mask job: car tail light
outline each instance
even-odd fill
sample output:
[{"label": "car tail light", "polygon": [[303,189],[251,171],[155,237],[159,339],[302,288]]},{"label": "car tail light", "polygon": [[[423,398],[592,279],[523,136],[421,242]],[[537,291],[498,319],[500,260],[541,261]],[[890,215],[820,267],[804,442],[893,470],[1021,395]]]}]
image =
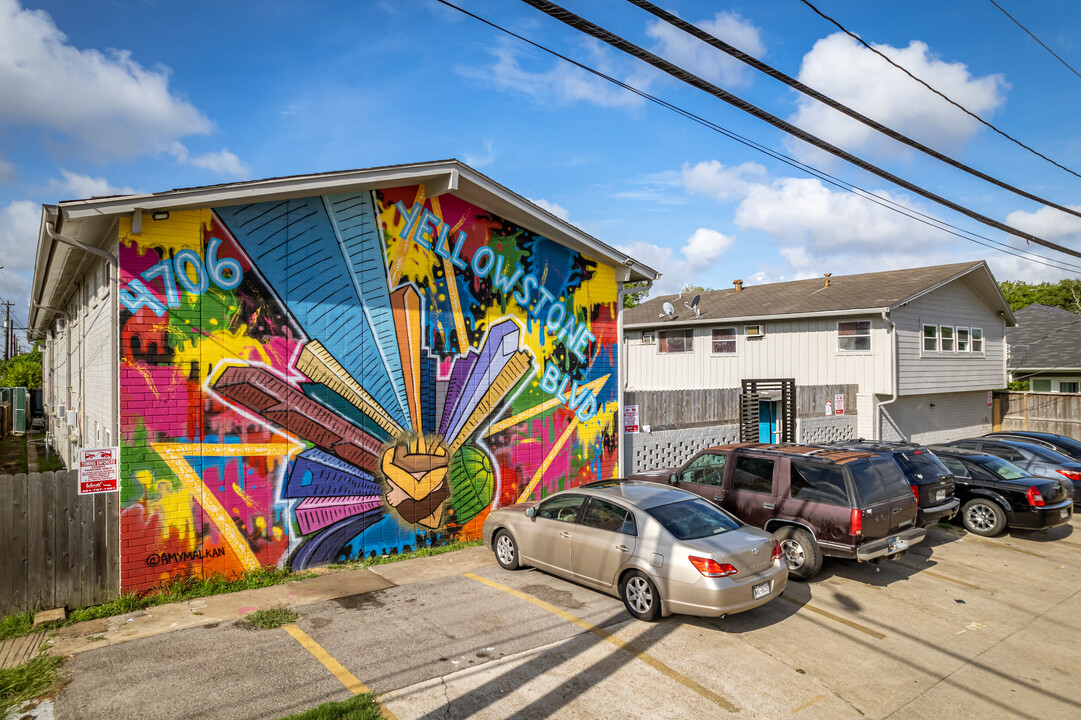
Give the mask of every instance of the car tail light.
[{"label": "car tail light", "polygon": [[913,495],[917,503],[919,503],[919,486],[913,484],[911,487]]},{"label": "car tail light", "polygon": [[850,534],[854,536],[862,534],[862,514],[860,508],[854,508],[851,510],[850,521]]},{"label": "car tail light", "polygon": [[735,567],[730,564],[722,564],[712,559],[693,556],[689,556],[688,559],[703,576],[710,577],[724,577],[736,574],[738,572]]},{"label": "car tail light", "polygon": [[780,544],[778,540],[774,539],[773,544],[771,555],[771,561],[776,561],[782,557],[782,552]]},{"label": "car tail light", "polygon": [[1030,506],[1037,507],[1044,506],[1045,502],[1038,488],[1033,486],[1027,489],[1026,493]]},{"label": "car tail light", "polygon": [[1077,482],[1081,482],[1081,472],[1074,470],[1059,469],[1057,472],[1072,481]]}]

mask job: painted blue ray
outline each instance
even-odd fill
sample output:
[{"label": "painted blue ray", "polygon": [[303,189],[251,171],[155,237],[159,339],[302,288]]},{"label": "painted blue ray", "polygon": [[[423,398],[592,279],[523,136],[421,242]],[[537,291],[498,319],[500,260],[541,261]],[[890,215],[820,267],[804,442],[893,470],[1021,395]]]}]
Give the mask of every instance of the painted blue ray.
[{"label": "painted blue ray", "polygon": [[320,197],[258,203],[217,209],[218,214],[267,281],[284,301],[291,314],[309,338],[318,339],[356,381],[403,427],[411,426],[398,402],[390,376],[379,352],[377,342],[348,269],[347,262]]},{"label": "painted blue ray", "polygon": [[389,372],[401,410],[408,418],[409,410],[403,369],[395,334],[393,312],[391,307],[385,255],[371,192],[362,193],[327,196],[324,200],[345,255],[349,260],[354,279],[375,332],[385,364]]}]

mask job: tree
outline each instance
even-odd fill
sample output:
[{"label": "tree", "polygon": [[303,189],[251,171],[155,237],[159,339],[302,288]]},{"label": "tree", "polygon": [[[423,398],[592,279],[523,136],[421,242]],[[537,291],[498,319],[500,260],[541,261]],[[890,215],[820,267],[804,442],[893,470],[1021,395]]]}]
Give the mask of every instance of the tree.
[{"label": "tree", "polygon": [[0,363],[0,387],[15,387],[38,388],[42,387],[42,362],[40,349],[36,347],[31,352],[11,358],[5,363]]},{"label": "tree", "polygon": [[1035,303],[1061,308],[1076,313],[1081,313],[1081,278],[1063,279],[1057,283],[1046,282],[1038,284],[1033,284],[1022,281],[1000,281],[1000,287],[1011,309],[1015,311]]},{"label": "tree", "polygon": [[624,309],[634,308],[644,300],[650,289],[647,281],[637,281],[624,283],[624,290],[623,305]]}]

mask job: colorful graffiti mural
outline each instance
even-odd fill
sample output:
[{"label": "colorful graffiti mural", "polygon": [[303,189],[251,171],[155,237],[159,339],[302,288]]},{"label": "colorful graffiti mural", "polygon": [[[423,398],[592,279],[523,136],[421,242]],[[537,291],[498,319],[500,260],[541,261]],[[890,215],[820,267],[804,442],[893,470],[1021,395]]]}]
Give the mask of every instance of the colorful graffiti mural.
[{"label": "colorful graffiti mural", "polygon": [[166,220],[144,222],[140,234],[121,224],[122,585],[142,588],[175,574],[230,572],[286,563],[301,568],[476,536],[490,509],[616,474],[616,286],[613,269],[452,196],[427,197],[423,185],[172,213]]}]

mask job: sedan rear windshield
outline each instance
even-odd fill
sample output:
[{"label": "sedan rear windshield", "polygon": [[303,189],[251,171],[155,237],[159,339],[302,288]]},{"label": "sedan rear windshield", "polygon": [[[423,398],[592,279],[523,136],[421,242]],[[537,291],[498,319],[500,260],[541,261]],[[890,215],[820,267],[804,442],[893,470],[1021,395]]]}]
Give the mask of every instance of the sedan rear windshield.
[{"label": "sedan rear windshield", "polygon": [[717,535],[740,527],[740,523],[722,510],[699,497],[689,500],[676,502],[647,509],[646,512],[655,519],[671,534],[678,540],[689,540]]},{"label": "sedan rear windshield", "polygon": [[986,469],[1007,480],[1012,480],[1028,476],[1030,475],[1014,464],[1000,458],[988,456],[980,461],[980,465]]},{"label": "sedan rear windshield", "polygon": [[926,451],[918,451],[900,455],[900,462],[908,473],[909,479],[914,478],[919,484],[935,482],[951,473],[936,456]]}]

